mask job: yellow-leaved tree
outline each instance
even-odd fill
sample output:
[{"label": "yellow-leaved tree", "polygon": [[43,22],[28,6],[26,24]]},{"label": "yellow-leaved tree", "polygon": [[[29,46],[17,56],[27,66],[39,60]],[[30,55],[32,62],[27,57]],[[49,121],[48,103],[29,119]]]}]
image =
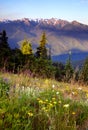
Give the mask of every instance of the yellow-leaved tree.
[{"label": "yellow-leaved tree", "polygon": [[32,48],[31,44],[28,40],[24,40],[22,43],[21,50],[22,54],[25,55],[32,55],[33,53],[32,52]]}]

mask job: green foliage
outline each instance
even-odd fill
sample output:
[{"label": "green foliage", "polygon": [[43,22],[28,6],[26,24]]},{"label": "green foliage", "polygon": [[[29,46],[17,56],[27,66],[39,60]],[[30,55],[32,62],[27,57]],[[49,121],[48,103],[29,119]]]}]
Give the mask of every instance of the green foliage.
[{"label": "green foliage", "polygon": [[[47,84],[47,89],[42,88],[43,84],[39,83],[41,84],[39,89],[38,82],[40,80],[36,80],[36,82],[35,87],[33,80],[30,82],[31,86],[26,86],[26,82],[24,86],[19,85],[18,87],[15,81],[15,85],[11,87],[8,87],[8,79],[7,79],[2,80],[1,78],[0,83],[0,88],[1,88],[5,91],[9,90],[7,91],[9,92],[8,96],[1,95],[0,100],[0,129],[3,130],[10,130],[8,129],[15,130],[20,130],[18,129],[25,130],[49,130],[47,129],[54,130],[75,130],[79,129],[81,130],[85,129],[86,130],[88,125],[84,122],[88,120],[88,106],[86,102],[79,101],[75,101],[70,99],[64,98],[62,93],[59,89],[58,91],[55,87],[57,86],[51,87],[51,85],[49,84]],[[83,125],[83,129],[82,127]]]},{"label": "green foliage", "polygon": [[42,34],[39,46],[37,49],[35,54],[33,54],[33,52],[31,44],[28,40],[24,40],[20,49],[15,48],[14,50],[11,50],[8,44],[8,38],[5,30],[3,30],[1,34],[0,32],[0,69],[5,71],[5,70],[10,72],[14,72],[15,73],[28,71],[31,74],[35,76],[39,76],[43,78],[54,78],[59,81],[63,81],[70,82],[71,80],[72,79],[76,81],[80,80],[88,84],[88,58],[86,59],[81,71],[81,73],[80,74],[80,70],[78,70],[74,72],[71,62],[71,54],[70,52],[69,57],[65,65],[65,66],[61,63],[53,63],[51,60],[51,48],[47,49],[46,47],[47,41],[46,37],[46,33],[44,31]]},{"label": "green foliage", "polygon": [[41,57],[46,59],[47,58],[47,54],[46,43],[46,34],[47,33],[43,32],[40,43],[39,47],[37,48],[37,52],[36,53],[37,57]]},{"label": "green foliage", "polygon": [[63,64],[61,63],[55,62],[57,63],[53,63],[53,65],[55,68],[55,79],[59,81],[63,81],[65,73],[64,70],[65,68]]},{"label": "green foliage", "polygon": [[0,97],[8,95],[10,87],[10,83],[9,83],[8,79],[5,78],[5,79],[0,78]]},{"label": "green foliage", "polygon": [[87,57],[82,68],[81,74],[80,77],[82,81],[88,84],[88,59]]},{"label": "green foliage", "polygon": [[41,58],[37,58],[39,59],[36,59],[35,63],[35,67],[34,71],[36,75],[37,73],[37,76],[41,76],[43,78],[47,78],[45,77],[49,78],[53,78],[55,74],[55,70],[54,66],[53,66],[51,61],[46,59]]},{"label": "green foliage", "polygon": [[5,68],[8,64],[11,52],[11,50],[8,44],[8,38],[6,34],[6,32],[4,29],[2,33],[1,32],[0,41],[0,68],[3,68],[3,66],[5,70]]},{"label": "green foliage", "polygon": [[41,48],[45,47],[46,43],[46,34],[47,33],[43,32],[40,43],[40,47],[43,47]]},{"label": "green foliage", "polygon": [[10,49],[7,41],[8,41],[8,38],[5,30],[3,30],[3,31],[0,38],[0,50],[2,48],[6,48]]},{"label": "green foliage", "polygon": [[65,81],[68,81],[66,82],[70,81],[73,76],[73,67],[72,67],[70,54],[69,53],[69,58],[66,63],[65,66]]},{"label": "green foliage", "polygon": [[14,51],[13,49],[10,57],[10,61],[7,69],[8,70],[15,73],[19,72],[20,69],[22,69],[25,63],[24,62],[24,57],[22,53],[19,49],[15,48]]}]

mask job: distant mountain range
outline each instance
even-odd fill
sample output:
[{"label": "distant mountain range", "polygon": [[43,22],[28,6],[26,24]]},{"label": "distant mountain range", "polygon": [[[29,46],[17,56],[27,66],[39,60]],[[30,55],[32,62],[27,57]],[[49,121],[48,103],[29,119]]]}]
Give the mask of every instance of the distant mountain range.
[{"label": "distant mountain range", "polygon": [[[56,59],[57,61],[61,59],[62,56],[63,61],[65,57],[64,56],[68,55],[68,52],[71,51],[72,51],[72,54],[75,54],[74,60],[83,60],[88,54],[88,25],[85,25],[76,21],[69,22],[64,20],[52,18],[53,19],[32,19],[24,18],[26,19],[16,20],[12,20],[14,21],[8,20],[0,21],[0,32],[5,29],[7,33],[9,39],[9,43],[11,48],[19,47],[20,46],[20,42],[26,38],[30,40],[34,49],[37,47],[40,40],[41,35],[44,30],[46,32],[47,42],[47,47],[51,47],[52,57],[54,61]],[[79,56],[82,55],[81,57]]]}]

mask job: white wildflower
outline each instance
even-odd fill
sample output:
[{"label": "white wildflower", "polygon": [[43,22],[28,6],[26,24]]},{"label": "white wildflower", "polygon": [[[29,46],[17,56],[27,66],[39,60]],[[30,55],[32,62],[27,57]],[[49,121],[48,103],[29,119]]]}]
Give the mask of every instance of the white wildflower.
[{"label": "white wildflower", "polygon": [[23,92],[25,88],[23,85],[21,89]]},{"label": "white wildflower", "polygon": [[55,88],[55,85],[53,83],[52,88]]},{"label": "white wildflower", "polygon": [[72,95],[76,94],[74,93],[76,92],[72,92]]},{"label": "white wildflower", "polygon": [[82,90],[81,86],[80,88],[79,86],[78,90]]},{"label": "white wildflower", "polygon": [[58,95],[59,93],[57,90],[56,94]]},{"label": "white wildflower", "polygon": [[69,106],[69,104],[67,104],[63,105],[64,108],[68,108]]}]

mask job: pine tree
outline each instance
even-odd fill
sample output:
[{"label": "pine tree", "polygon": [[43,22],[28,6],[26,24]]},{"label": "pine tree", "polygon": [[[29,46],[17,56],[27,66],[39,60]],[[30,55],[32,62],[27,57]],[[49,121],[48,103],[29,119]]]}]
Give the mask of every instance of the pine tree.
[{"label": "pine tree", "polygon": [[81,75],[81,80],[86,83],[88,84],[88,59],[87,57],[82,68]]},{"label": "pine tree", "polygon": [[65,68],[65,81],[69,82],[71,79],[73,75],[73,68],[71,62],[71,53],[69,53],[69,57],[66,63]]},{"label": "pine tree", "polygon": [[4,29],[0,35],[0,67],[4,67],[4,69],[7,65],[8,60],[9,62],[9,58],[11,54],[11,50],[8,43],[8,38],[5,30]]},{"label": "pine tree", "polygon": [[43,32],[40,42],[40,44],[38,48],[37,47],[37,52],[36,53],[37,57],[41,57],[42,58],[47,59],[47,55],[46,42],[47,41],[46,38],[46,34],[47,33]]},{"label": "pine tree", "polygon": [[10,48],[8,42],[8,38],[5,30],[3,30],[2,34],[1,32],[0,43],[0,49],[9,49],[10,51]]}]

